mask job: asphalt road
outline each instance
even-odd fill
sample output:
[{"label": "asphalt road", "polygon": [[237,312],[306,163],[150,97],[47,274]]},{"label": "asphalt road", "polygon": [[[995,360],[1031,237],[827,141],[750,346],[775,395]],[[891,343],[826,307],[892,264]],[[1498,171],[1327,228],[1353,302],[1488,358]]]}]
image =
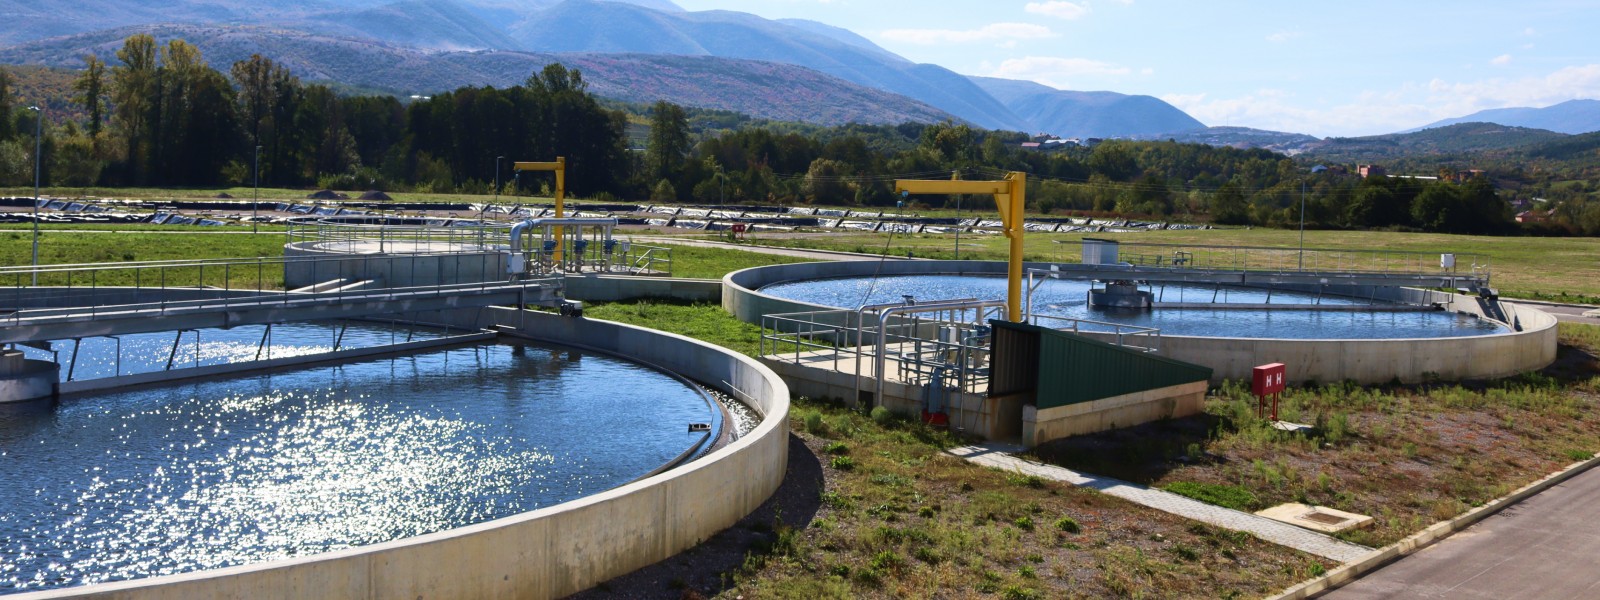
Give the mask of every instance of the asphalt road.
[{"label": "asphalt road", "polygon": [[1600,599],[1600,469],[1592,469],[1509,508],[1416,553],[1381,568],[1352,583],[1319,597],[1340,600],[1357,600],[1387,598],[1433,598],[1505,600],[1526,598],[1573,599]]}]

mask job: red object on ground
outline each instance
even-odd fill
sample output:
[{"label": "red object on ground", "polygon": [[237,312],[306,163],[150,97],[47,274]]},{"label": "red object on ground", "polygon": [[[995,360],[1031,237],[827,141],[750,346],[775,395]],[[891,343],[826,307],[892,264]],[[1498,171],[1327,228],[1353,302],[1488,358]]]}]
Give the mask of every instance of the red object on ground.
[{"label": "red object on ground", "polygon": [[1278,395],[1285,389],[1286,381],[1286,366],[1282,363],[1273,363],[1254,367],[1252,373],[1252,389],[1258,399],[1258,416],[1264,416],[1267,408],[1267,395],[1272,397],[1270,414],[1273,421],[1278,421]]},{"label": "red object on ground", "polygon": [[1285,388],[1285,377],[1286,367],[1282,362],[1253,367],[1253,392],[1259,396],[1269,395],[1281,393]]},{"label": "red object on ground", "polygon": [[945,413],[931,413],[927,411],[922,411],[922,417],[925,424],[938,427],[948,426],[948,415]]}]

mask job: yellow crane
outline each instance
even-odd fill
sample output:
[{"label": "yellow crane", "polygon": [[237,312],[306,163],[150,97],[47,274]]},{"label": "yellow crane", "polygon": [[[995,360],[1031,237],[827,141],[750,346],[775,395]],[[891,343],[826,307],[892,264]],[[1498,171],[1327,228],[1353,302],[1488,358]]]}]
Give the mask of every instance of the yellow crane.
[{"label": "yellow crane", "polygon": [[[532,171],[553,171],[555,175],[554,201],[556,218],[565,218],[564,207],[564,179],[566,167],[565,157],[557,157],[554,162],[529,162],[523,161],[513,162],[513,172]],[[562,251],[559,243],[553,256],[553,260],[558,263],[562,260]],[[562,227],[558,226],[553,231],[557,240],[562,239]]]},{"label": "yellow crane", "polygon": [[956,194],[989,194],[993,196],[1002,218],[1004,235],[1009,239],[1007,302],[1008,317],[1014,322],[1020,322],[1024,319],[1021,311],[1023,262],[1024,218],[1026,172],[1011,172],[1002,180],[983,181],[971,180],[895,180],[896,193],[949,195]]}]

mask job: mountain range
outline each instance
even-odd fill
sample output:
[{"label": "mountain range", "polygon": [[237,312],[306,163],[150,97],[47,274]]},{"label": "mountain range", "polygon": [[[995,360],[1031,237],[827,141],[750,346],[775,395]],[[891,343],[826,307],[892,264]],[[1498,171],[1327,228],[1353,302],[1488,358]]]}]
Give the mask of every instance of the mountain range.
[{"label": "mountain range", "polygon": [[[736,111],[758,118],[827,124],[957,120],[988,128],[1077,137],[1128,137],[1268,148],[1293,153],[1326,144],[1308,135],[1230,127],[1211,128],[1159,98],[1102,91],[1065,91],[1026,81],[965,76],[936,65],[913,63],[846,29],[802,19],[771,20],[736,11],[686,11],[669,0],[280,0],[266,4],[241,0],[78,0],[48,5],[0,0],[0,62],[78,68],[86,52],[111,60],[125,36],[143,31],[162,41],[180,37],[196,45],[219,69],[256,52],[284,64],[304,79],[334,83],[344,89],[427,95],[467,85],[515,86],[544,64],[559,61],[582,69],[596,94],[635,103],[663,100],[685,105]],[[1600,101],[1577,100],[1545,108],[1500,109],[1433,123],[1423,130],[1470,121],[1569,133],[1600,130]]]},{"label": "mountain range", "polygon": [[1540,129],[1569,134],[1577,134],[1600,131],[1600,100],[1577,99],[1542,108],[1519,107],[1486,110],[1462,117],[1442,120],[1411,131],[1418,131],[1462,123],[1475,122],[1485,122],[1508,126]]},{"label": "mountain range", "polygon": [[[1102,92],[1064,92],[1031,83],[969,78],[939,66],[911,62],[848,30],[806,20],[771,20],[736,11],[685,11],[666,0],[597,1],[593,0],[287,0],[264,4],[237,0],[83,0],[42,9],[14,0],[0,0],[0,11],[14,16],[0,25],[0,62],[77,67],[84,52],[110,58],[128,32],[150,32],[162,40],[183,36],[219,66],[257,52],[284,63],[308,80],[330,79],[352,87],[427,94],[463,85],[514,85],[530,72],[511,69],[557,60],[603,63],[606,73],[592,72],[596,94],[632,101],[663,99],[683,104],[748,112],[755,117],[831,123],[847,120],[878,123],[956,119],[984,128],[1053,133],[1064,136],[1103,137],[1147,133],[1177,122],[1190,129],[1199,123],[1159,99]],[[675,82],[668,80],[680,70],[701,78]],[[807,111],[805,103],[821,99],[816,111]],[[675,68],[661,71],[663,61]]]}]

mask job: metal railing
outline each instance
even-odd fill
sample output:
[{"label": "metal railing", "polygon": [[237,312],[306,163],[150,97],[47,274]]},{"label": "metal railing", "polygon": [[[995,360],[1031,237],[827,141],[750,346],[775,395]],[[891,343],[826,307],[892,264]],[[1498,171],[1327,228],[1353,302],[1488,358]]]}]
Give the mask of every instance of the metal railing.
[{"label": "metal railing", "polygon": [[[629,270],[634,274],[672,277],[672,248],[660,246],[651,246],[634,243],[629,247],[633,257],[629,264]],[[636,250],[645,250],[641,253]]]},{"label": "metal railing", "polygon": [[[1284,272],[1373,273],[1423,275],[1450,274],[1488,280],[1491,274],[1490,258],[1486,255],[1473,253],[1421,252],[1374,249],[1346,249],[1240,246],[1223,246],[1118,241],[1118,261],[1132,265],[1244,271]],[[1056,240],[1058,247],[1054,262],[1075,263],[1081,260],[1081,240]]]},{"label": "metal railing", "polygon": [[286,234],[288,243],[314,243],[316,249],[338,252],[421,253],[476,252],[491,249],[505,249],[509,244],[510,226],[469,220],[409,218],[374,216],[346,216],[342,217],[308,217],[287,220]]},{"label": "metal railing", "polygon": [[[0,295],[0,327],[44,320],[95,318],[102,315],[163,314],[173,311],[224,310],[273,305],[283,306],[504,292],[533,287],[562,285],[558,277],[510,281],[503,277],[503,253],[398,254],[394,255],[349,255],[165,261],[69,265],[0,267],[0,285],[10,284]],[[284,289],[287,271],[316,284],[299,290]]]},{"label": "metal railing", "polygon": [[[759,344],[759,353],[764,356],[797,364],[826,363],[836,370],[848,369],[857,375],[857,392],[861,390],[859,378],[866,376],[878,379],[879,398],[884,378],[877,375],[893,373],[899,382],[913,386],[927,385],[938,380],[965,393],[984,393],[988,390],[990,341],[985,310],[967,309],[972,318],[926,318],[915,314],[895,315],[880,320],[875,313],[861,310],[826,310],[764,315],[761,322],[763,331]],[[869,365],[871,373],[863,373],[863,364]],[[882,307],[917,305],[883,305]]]},{"label": "metal railing", "polygon": [[1029,324],[1077,334],[1090,334],[1107,342],[1125,348],[1150,353],[1159,353],[1161,346],[1161,334],[1159,328],[1147,327],[1050,315],[1028,314],[1025,321]]}]

